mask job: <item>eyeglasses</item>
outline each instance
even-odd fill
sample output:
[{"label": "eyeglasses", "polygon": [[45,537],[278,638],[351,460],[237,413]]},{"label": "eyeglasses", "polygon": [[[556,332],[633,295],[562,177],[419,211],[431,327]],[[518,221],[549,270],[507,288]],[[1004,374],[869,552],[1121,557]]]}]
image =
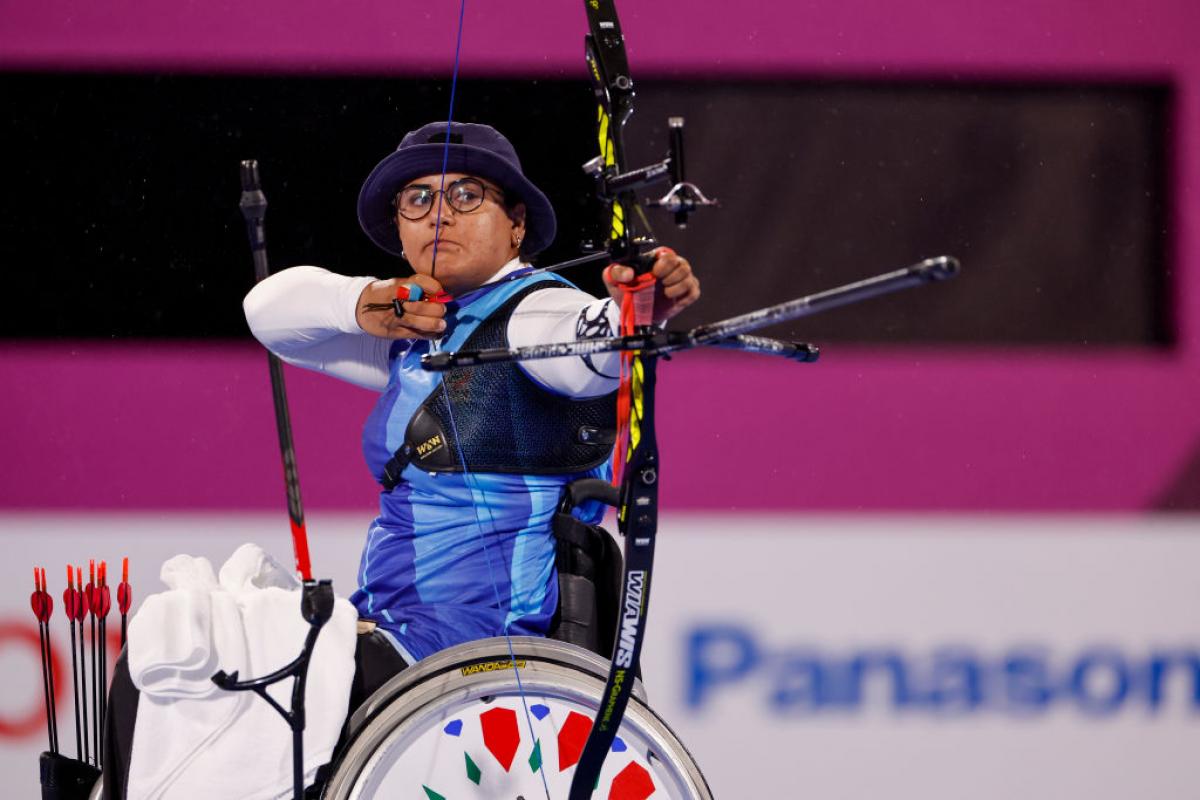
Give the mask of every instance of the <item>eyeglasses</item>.
[{"label": "eyeglasses", "polygon": [[393,202],[396,212],[407,220],[416,221],[426,217],[433,207],[435,198],[439,193],[444,195],[447,203],[457,212],[466,213],[476,210],[483,204],[486,192],[490,191],[499,196],[500,200],[504,200],[503,193],[473,178],[460,178],[452,183],[443,190],[424,184],[415,184],[404,187],[396,196]]}]

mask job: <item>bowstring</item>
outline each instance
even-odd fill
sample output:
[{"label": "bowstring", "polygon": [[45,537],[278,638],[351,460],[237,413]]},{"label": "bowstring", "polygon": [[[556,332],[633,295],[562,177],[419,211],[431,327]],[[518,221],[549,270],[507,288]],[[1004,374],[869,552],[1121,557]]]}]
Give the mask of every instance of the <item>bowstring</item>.
[{"label": "bowstring", "polygon": [[[487,515],[489,528],[493,536],[498,536],[497,524],[486,501],[486,493],[476,480],[468,467],[458,433],[453,411],[453,400],[449,392],[446,381],[447,376],[443,376],[441,382],[452,439],[457,446],[459,460],[467,487],[470,492],[475,519],[477,535],[483,553],[498,612],[503,608],[490,549],[480,514],[481,504]],[[448,114],[442,164],[439,200],[435,225],[435,238],[431,266],[431,277],[435,277],[442,211],[446,201],[444,192],[458,77],[459,75],[466,0],[460,0],[460,8]],[[530,737],[535,747],[540,746],[534,730],[531,712],[521,678],[509,629],[510,623],[506,612],[503,633]],[[538,769],[546,799],[551,800],[543,758]]]}]

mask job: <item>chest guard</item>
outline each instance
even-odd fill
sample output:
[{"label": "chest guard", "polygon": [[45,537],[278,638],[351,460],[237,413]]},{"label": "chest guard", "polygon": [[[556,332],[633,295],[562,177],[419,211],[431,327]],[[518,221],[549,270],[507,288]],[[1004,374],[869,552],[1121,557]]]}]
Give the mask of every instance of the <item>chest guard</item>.
[{"label": "chest guard", "polygon": [[[572,399],[539,386],[515,363],[501,363],[449,370],[420,406],[407,427],[404,443],[385,467],[382,483],[389,490],[399,483],[402,471],[410,464],[429,472],[463,472],[463,461],[471,472],[549,475],[583,472],[601,464],[610,456],[615,437],[615,392],[591,399]],[[559,281],[540,281],[517,292],[486,318],[462,345],[462,349],[509,347],[507,328],[510,317],[523,298],[535,291],[568,287]]]}]

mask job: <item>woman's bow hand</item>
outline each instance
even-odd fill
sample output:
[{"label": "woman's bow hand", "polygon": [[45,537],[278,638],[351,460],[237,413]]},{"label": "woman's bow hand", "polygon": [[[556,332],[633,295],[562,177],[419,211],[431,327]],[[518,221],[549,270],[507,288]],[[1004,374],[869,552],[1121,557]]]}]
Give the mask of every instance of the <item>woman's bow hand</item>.
[{"label": "woman's bow hand", "polygon": [[402,302],[403,315],[397,318],[391,302],[396,298],[398,286],[419,286],[423,297],[433,297],[443,290],[439,281],[425,275],[418,274],[403,279],[376,280],[367,285],[360,295],[356,309],[356,319],[360,328],[366,333],[386,339],[439,339],[446,328],[444,303],[423,300]]},{"label": "woman's bow hand", "polygon": [[[675,316],[700,297],[700,284],[687,260],[676,254],[671,248],[663,246],[654,251],[655,260],[651,271],[656,279],[655,288],[654,323],[664,322]],[[623,285],[632,282],[636,276],[632,267],[614,264],[605,269],[603,277],[610,296],[619,303],[624,295]]]}]

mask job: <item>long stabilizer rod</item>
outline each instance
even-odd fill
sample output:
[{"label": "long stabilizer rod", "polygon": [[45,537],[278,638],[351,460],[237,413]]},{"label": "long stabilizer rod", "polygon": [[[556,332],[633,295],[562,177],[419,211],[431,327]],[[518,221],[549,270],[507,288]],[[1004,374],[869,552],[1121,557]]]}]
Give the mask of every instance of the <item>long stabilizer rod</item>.
[{"label": "long stabilizer rod", "polygon": [[[296,569],[303,581],[312,581],[312,572],[297,469],[282,363],[273,353],[268,353],[268,359],[277,428],[283,465]],[[268,278],[270,271],[267,257],[264,220],[267,202],[261,187],[256,160],[241,161],[241,179],[242,191],[239,206],[245,221],[253,258],[256,282]]]}]

